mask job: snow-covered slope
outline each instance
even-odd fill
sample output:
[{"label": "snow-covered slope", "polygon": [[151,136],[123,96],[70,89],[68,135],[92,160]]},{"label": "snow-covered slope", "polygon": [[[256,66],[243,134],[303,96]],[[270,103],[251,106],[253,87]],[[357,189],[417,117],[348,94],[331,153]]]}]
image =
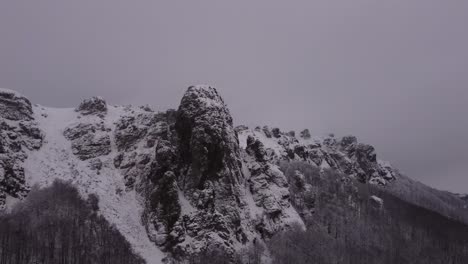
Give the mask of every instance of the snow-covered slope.
[{"label": "snow-covered slope", "polygon": [[74,153],[71,142],[65,138],[64,132],[68,128],[80,124],[103,124],[110,131],[96,131],[96,134],[100,132],[104,134],[111,133],[115,130],[115,123],[125,113],[125,109],[121,107],[109,107],[106,115],[102,117],[94,115],[83,115],[73,109],[60,109],[38,106],[34,108],[34,117],[44,136],[43,146],[37,151],[28,151],[28,157],[24,163],[26,181],[29,185],[38,184],[43,187],[51,184],[56,178],[72,182],[80,191],[84,197],[92,193],[97,194],[100,199],[100,211],[110,223],[114,224],[133,246],[135,251],[143,257],[149,263],[160,264],[164,254],[149,239],[141,219],[143,208],[143,199],[135,190],[126,191],[123,176],[113,167],[113,159],[117,152],[115,144],[111,143],[111,152],[107,155],[100,156],[101,167],[98,171],[92,167],[92,163],[87,160],[80,160]]}]

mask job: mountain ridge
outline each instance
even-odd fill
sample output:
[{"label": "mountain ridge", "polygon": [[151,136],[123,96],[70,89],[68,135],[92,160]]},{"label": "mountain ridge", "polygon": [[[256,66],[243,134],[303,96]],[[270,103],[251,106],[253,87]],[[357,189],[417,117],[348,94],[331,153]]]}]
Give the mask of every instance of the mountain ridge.
[{"label": "mountain ridge", "polygon": [[109,106],[102,97],[95,97],[85,100],[75,109],[49,108],[31,104],[27,98],[11,90],[0,89],[0,130],[2,134],[0,164],[0,206],[11,207],[12,201],[25,197],[32,185],[48,186],[57,178],[69,181],[76,185],[82,195],[98,194],[101,202],[100,213],[121,232],[137,252],[149,263],[162,263],[164,258],[186,258],[208,248],[222,248],[230,255],[256,241],[263,241],[296,223],[305,228],[303,220],[293,204],[294,195],[290,190],[290,183],[278,164],[283,161],[298,161],[307,163],[322,170],[335,170],[343,175],[342,182],[357,180],[364,184],[380,185],[383,189],[397,184],[402,175],[388,163],[378,160],[373,146],[360,143],[352,135],[337,139],[333,136],[315,140],[306,129],[297,136],[291,132],[285,133],[276,128],[258,127],[251,129],[244,126],[234,127],[232,117],[225,103],[215,88],[207,85],[189,87],[183,97],[179,109],[156,113],[147,107]]}]

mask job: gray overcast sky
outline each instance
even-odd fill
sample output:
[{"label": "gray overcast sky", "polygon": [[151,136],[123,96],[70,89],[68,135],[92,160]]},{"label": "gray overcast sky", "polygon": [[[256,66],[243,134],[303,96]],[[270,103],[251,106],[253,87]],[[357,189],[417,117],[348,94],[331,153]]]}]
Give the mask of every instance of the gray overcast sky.
[{"label": "gray overcast sky", "polygon": [[110,104],[150,104],[161,110],[177,107],[184,90],[191,84],[204,83],[216,85],[229,105],[237,124],[267,124],[288,130],[309,127],[317,136],[331,131],[338,135],[354,134],[362,141],[375,145],[380,157],[390,161],[410,176],[437,188],[461,192],[468,192],[468,8],[468,0],[393,0],[389,1],[365,0],[313,0],[295,1],[273,0],[226,1],[220,0],[175,1],[82,0],[78,1],[48,0],[34,1],[6,0],[0,2],[0,87],[18,90],[36,103],[52,106],[76,106],[82,98],[101,94]]}]

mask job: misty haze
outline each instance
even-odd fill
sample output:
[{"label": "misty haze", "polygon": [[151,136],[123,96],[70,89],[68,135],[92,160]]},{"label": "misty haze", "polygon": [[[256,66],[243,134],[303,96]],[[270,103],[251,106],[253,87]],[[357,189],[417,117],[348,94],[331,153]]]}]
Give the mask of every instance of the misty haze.
[{"label": "misty haze", "polygon": [[86,0],[70,2],[45,0],[32,2],[10,1],[0,3],[0,264],[188,263],[241,264],[468,263],[468,48],[468,2],[427,0],[378,2],[369,0],[309,1],[162,1]]}]

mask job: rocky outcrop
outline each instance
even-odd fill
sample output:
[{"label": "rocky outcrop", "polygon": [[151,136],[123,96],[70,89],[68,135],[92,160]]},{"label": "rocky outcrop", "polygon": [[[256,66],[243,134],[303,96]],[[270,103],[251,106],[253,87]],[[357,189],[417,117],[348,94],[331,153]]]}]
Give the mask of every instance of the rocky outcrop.
[{"label": "rocky outcrop", "polygon": [[184,96],[179,107],[176,125],[176,130],[180,140],[180,153],[183,166],[187,173],[183,176],[182,183],[184,189],[201,189],[206,181],[215,181],[220,180],[229,185],[238,183],[242,175],[240,167],[240,156],[238,143],[233,126],[232,118],[224,102],[215,89],[211,87],[195,86],[191,86]]},{"label": "rocky outcrop", "polygon": [[180,226],[175,226],[181,215],[181,207],[179,201],[179,191],[175,174],[178,163],[176,136],[174,135],[175,111],[171,109],[165,112],[157,113],[146,107],[138,111],[129,110],[115,123],[114,140],[118,153],[114,159],[114,167],[120,171],[124,178],[127,191],[135,190],[145,198],[145,208],[142,216],[149,238],[157,245],[163,249],[173,252],[173,248],[180,240]]},{"label": "rocky outcrop", "polygon": [[[241,187],[244,181],[242,170],[242,164],[238,142],[233,126],[232,118],[223,100],[214,88],[207,86],[192,86],[187,91],[182,99],[181,104],[178,110],[175,128],[178,138],[179,165],[177,179],[179,187],[198,212],[186,217],[191,226],[205,227],[195,232],[185,232],[185,237],[197,241],[200,247],[215,243],[232,252],[235,243],[242,239],[245,235],[242,229],[241,220],[243,214],[241,198],[242,194]],[[220,235],[227,238],[219,240]]]},{"label": "rocky outcrop", "polygon": [[150,233],[152,240],[159,246],[167,248],[176,244],[181,241],[181,234],[174,227],[175,224],[179,219],[181,212],[181,208],[179,200],[178,189],[175,174],[171,171],[167,171],[159,180],[155,185],[156,186],[151,193],[150,200],[150,223],[154,229]]},{"label": "rocky outcrop", "polygon": [[304,129],[303,132],[302,130],[300,134],[301,138],[302,138],[306,140],[310,139],[311,137],[311,135],[309,129]]},{"label": "rocky outcrop", "polygon": [[[96,119],[98,120],[87,118],[84,121],[73,124],[69,126],[64,130],[63,134],[65,138],[71,141],[73,154],[77,156],[81,160],[86,160],[95,159],[99,157],[109,155],[111,152],[111,128],[105,125],[103,119],[108,110],[105,100],[100,97],[93,97],[82,101],[75,111],[85,116],[90,115],[94,115],[102,119]],[[92,160],[90,166],[95,168],[98,163],[96,160]]]},{"label": "rocky outcrop", "polygon": [[169,124],[174,124],[174,110],[170,110],[163,113],[157,113],[150,111],[146,111],[133,115],[125,115],[120,118],[116,125],[115,140],[119,151],[136,149],[140,145],[145,145],[150,148],[154,147],[157,141],[161,139],[163,140],[167,140],[171,137]]},{"label": "rocky outcrop", "polygon": [[65,129],[64,134],[65,137],[72,142],[72,148],[73,154],[77,156],[80,160],[86,160],[91,159],[110,154],[111,150],[111,141],[109,133],[110,129],[105,127],[102,123],[97,124],[91,123],[79,123],[69,127]]},{"label": "rocky outcrop", "polygon": [[119,152],[113,161],[116,168],[120,169],[125,178],[127,188],[132,189],[137,182],[137,189],[147,197],[162,176],[174,166],[176,166],[175,153],[175,143],[171,142],[173,140],[171,129],[174,122],[174,110],[170,110],[162,113],[157,113],[143,109],[144,111],[137,114],[130,113],[121,117],[116,124],[116,129],[114,133],[115,143]]},{"label": "rocky outcrop", "polygon": [[107,105],[104,99],[100,97],[92,97],[92,98],[82,101],[81,103],[76,110],[78,112],[84,115],[105,115],[107,111]]},{"label": "rocky outcrop", "polygon": [[255,227],[262,237],[269,237],[288,224],[286,220],[290,217],[288,209],[291,209],[289,186],[288,182],[285,176],[279,169],[277,165],[271,163],[263,144],[261,141],[250,135],[247,139],[246,154],[244,158],[244,162],[251,175],[248,180],[250,192],[252,193],[253,199],[256,205],[264,210],[264,214],[257,221]]},{"label": "rocky outcrop", "polygon": [[254,137],[249,135],[247,138],[247,142],[246,149],[245,149],[247,153],[248,154],[253,157],[256,162],[265,162],[269,159],[265,150],[263,143],[259,140]]},{"label": "rocky outcrop", "polygon": [[[211,247],[221,248],[230,256],[240,247],[258,235],[270,236],[288,224],[289,210],[293,210],[289,202],[288,182],[276,166],[267,163],[269,153],[262,153],[261,142],[258,146],[253,142],[247,153],[240,149],[237,135],[242,129],[235,131],[232,118],[223,100],[212,86],[193,86],[187,90],[177,111],[170,110],[162,113],[129,111],[116,122],[114,139],[118,152],[113,163],[120,171],[125,178],[127,190],[136,189],[145,199],[145,208],[143,218],[150,239],[175,258],[184,258]],[[252,205],[247,202],[249,194],[256,204]],[[250,214],[251,210],[262,211],[259,215]],[[262,170],[257,173],[256,166],[261,166]],[[246,166],[245,161],[253,162]],[[252,177],[250,171],[255,172]]]},{"label": "rocky outcrop", "polygon": [[34,120],[31,104],[27,98],[12,91],[1,89],[0,92],[0,210],[4,208],[5,204],[6,194],[16,198],[22,198],[27,194],[30,188],[25,178],[25,172],[23,164],[28,155],[28,151],[38,150],[42,146],[43,136],[40,130]]},{"label": "rocky outcrop", "polygon": [[239,134],[242,145],[249,146],[249,138],[253,136],[257,138],[271,148],[267,148],[263,151],[269,154],[271,163],[275,164],[281,161],[304,161],[314,165],[322,169],[332,169],[356,179],[362,182],[381,185],[385,185],[395,179],[398,172],[388,164],[378,160],[374,147],[362,143],[358,143],[357,138],[353,136],[346,136],[339,140],[332,134],[322,139],[311,139],[308,130],[301,131],[301,140],[298,140],[294,135],[282,133],[279,131],[272,132],[273,137],[270,137],[269,133],[264,130],[257,130],[243,129]]},{"label": "rocky outcrop", "polygon": [[25,97],[18,93],[14,91],[4,89],[0,89],[0,117],[9,120],[19,121],[20,120],[33,120],[32,114],[33,116],[32,106],[29,100]]}]

